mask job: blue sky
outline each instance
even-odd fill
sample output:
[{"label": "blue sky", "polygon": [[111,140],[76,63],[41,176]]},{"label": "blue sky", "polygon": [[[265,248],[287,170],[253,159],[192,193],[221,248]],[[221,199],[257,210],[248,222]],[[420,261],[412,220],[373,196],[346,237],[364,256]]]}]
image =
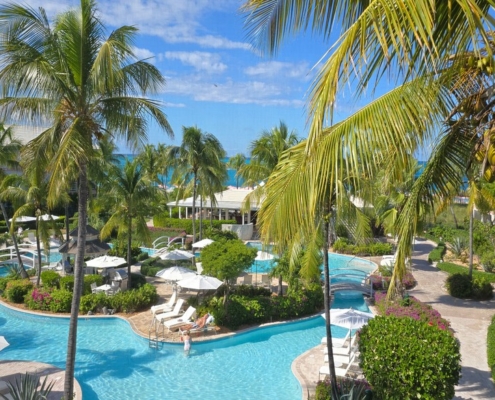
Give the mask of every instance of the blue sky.
[{"label": "blue sky", "polygon": [[[262,131],[277,126],[281,119],[302,138],[307,136],[305,107],[306,94],[314,75],[312,68],[328,47],[321,38],[313,37],[308,33],[289,39],[275,57],[260,57],[250,44],[243,26],[244,18],[238,10],[243,1],[235,0],[122,0],[118,1],[100,0],[97,4],[103,21],[107,27],[112,28],[127,24],[136,26],[139,30],[135,52],[139,58],[148,58],[165,76],[167,83],[163,91],[158,96],[165,104],[164,110],[176,136],[173,141],[152,126],[149,135],[149,143],[179,144],[182,137],[182,127],[196,125],[204,131],[214,134],[221,142],[229,155],[243,152],[247,155],[250,142],[258,137]],[[43,6],[50,17],[79,2],[72,0],[32,0],[28,3],[34,7]],[[342,110],[349,110],[349,104],[338,105],[337,117]]]}]

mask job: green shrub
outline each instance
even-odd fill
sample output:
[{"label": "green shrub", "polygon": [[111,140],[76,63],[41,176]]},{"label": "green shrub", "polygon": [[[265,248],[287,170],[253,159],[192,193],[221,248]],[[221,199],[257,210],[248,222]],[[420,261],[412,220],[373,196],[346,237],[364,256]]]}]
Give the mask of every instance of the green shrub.
[{"label": "green shrub", "polygon": [[[155,215],[153,218],[153,222],[155,227],[171,228],[183,230],[188,234],[192,234],[192,220],[184,218],[183,219],[173,218],[168,218],[168,212],[161,215]],[[221,230],[223,224],[236,224],[236,220],[213,220],[212,222],[213,228],[219,229]],[[196,220],[196,230],[199,231],[199,222],[200,221]]]},{"label": "green shrub", "polygon": [[[438,268],[450,274],[459,273],[467,273],[467,268],[453,263],[441,262],[443,263],[436,264]],[[495,274],[481,271],[473,270],[473,277],[482,277],[491,283],[495,283]]]},{"label": "green shrub", "polygon": [[140,274],[135,273],[131,273],[131,287],[132,289],[136,289],[140,288],[146,284],[147,283],[146,278],[146,277]]},{"label": "green shrub", "polygon": [[460,257],[464,252],[466,249],[466,243],[465,239],[460,237],[456,237],[452,242],[450,246],[450,250],[456,257]]},{"label": "green shrub", "polygon": [[5,291],[7,285],[10,280],[13,280],[13,278],[7,277],[0,277],[0,291]]},{"label": "green shrub", "polygon": [[107,296],[105,293],[101,292],[96,294],[87,294],[81,297],[80,305],[79,310],[82,314],[87,314],[89,311],[96,312],[100,311],[105,305],[107,308],[111,308],[111,301],[112,297]]},{"label": "green shrub", "polygon": [[26,295],[32,290],[33,286],[29,279],[24,279],[20,280],[10,280],[7,284],[5,291],[5,297],[10,301],[14,303],[23,303]]},{"label": "green shrub", "polygon": [[[372,393],[368,382],[361,380],[357,380],[350,378],[336,377],[339,397],[346,400],[372,400]],[[327,380],[317,382],[315,396],[310,398],[313,400],[331,400],[331,384],[330,379],[325,379]],[[346,396],[350,394],[350,397]]]},{"label": "green shrub", "polygon": [[491,369],[492,379],[495,379],[495,316],[493,316],[491,322],[491,323],[488,328],[487,337],[487,351],[488,365]]},{"label": "green shrub", "polygon": [[61,277],[59,283],[59,288],[62,290],[73,292],[74,288],[74,276],[72,275],[66,275],[68,276]]},{"label": "green shrub", "polygon": [[45,270],[47,271],[42,271],[41,276],[42,286],[47,287],[58,288],[59,286],[59,282],[61,277],[57,272],[49,270]]},{"label": "green shrub", "polygon": [[493,287],[489,281],[482,277],[474,277],[472,281],[472,295],[473,299],[478,300],[490,300],[493,296]]},{"label": "green shrub", "polygon": [[50,304],[50,311],[57,313],[69,313],[71,310],[72,296],[72,292],[66,290],[60,289],[62,290],[56,290],[52,292],[51,296],[52,298]]},{"label": "green shrub", "polygon": [[54,288],[34,288],[25,298],[25,304],[29,309],[33,310],[50,311],[50,304],[52,300],[51,294]]},{"label": "green shrub", "polygon": [[481,256],[480,261],[483,267],[484,271],[489,272],[493,272],[495,269],[495,252],[493,251],[487,251]]},{"label": "green shrub", "polygon": [[141,261],[140,262],[145,260],[149,258],[150,257],[148,253],[143,251],[141,251],[141,252],[137,257],[137,261]]},{"label": "green shrub", "polygon": [[442,261],[443,257],[444,256],[446,251],[446,247],[444,243],[439,243],[435,249],[434,249],[429,253],[428,260],[429,263],[438,262]]},{"label": "green shrub", "polygon": [[449,276],[446,281],[446,286],[450,295],[454,297],[463,299],[464,298],[470,298],[473,293],[472,280],[468,274],[462,273],[456,273]]},{"label": "green shrub", "polygon": [[150,276],[152,277],[156,276],[156,273],[162,269],[164,269],[160,266],[151,265],[154,263],[147,261],[152,260],[154,260],[150,258],[150,259],[145,261],[141,266],[140,270],[142,275],[146,276]]},{"label": "green shrub", "polygon": [[393,253],[392,252],[392,245],[388,243],[374,243],[359,245],[351,244],[348,239],[340,238],[335,241],[332,247],[333,251],[339,253],[356,255],[363,256],[379,256]]},{"label": "green shrub", "polygon": [[[375,316],[360,331],[359,349],[361,356],[360,365],[377,398],[384,400],[409,399],[417,398],[432,400],[452,399],[455,393],[454,387],[459,381],[461,369],[460,345],[457,339],[447,330],[442,330],[421,321],[417,321],[411,318],[404,318]],[[400,341],[399,338],[408,338]]]},{"label": "green shrub", "polygon": [[91,284],[96,283],[97,286],[101,286],[103,283],[103,278],[101,275],[97,274],[90,274],[84,276],[83,292],[82,293],[83,295],[87,294],[92,293]]}]

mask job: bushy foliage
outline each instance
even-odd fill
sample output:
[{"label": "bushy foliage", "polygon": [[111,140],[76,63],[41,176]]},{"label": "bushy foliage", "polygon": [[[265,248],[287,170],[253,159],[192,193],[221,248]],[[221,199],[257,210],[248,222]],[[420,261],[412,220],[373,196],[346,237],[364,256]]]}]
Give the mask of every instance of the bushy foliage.
[{"label": "bushy foliage", "polygon": [[[127,243],[118,241],[119,242],[114,243],[112,248],[108,251],[108,255],[110,256],[114,256],[121,257],[127,260]],[[138,256],[142,253],[142,250],[137,246],[132,246],[131,249],[131,263],[136,263],[137,261]]]},{"label": "bushy foliage", "polygon": [[141,251],[141,252],[137,257],[137,261],[139,261],[140,262],[145,260],[149,258],[150,257],[148,253],[143,251]]},{"label": "bushy foliage", "polygon": [[429,263],[438,262],[440,262],[445,254],[446,250],[446,247],[444,243],[439,243],[435,249],[434,249],[429,253],[428,260]]},{"label": "bushy foliage", "polygon": [[52,293],[54,289],[49,287],[35,288],[25,297],[25,304],[29,309],[33,310],[50,311],[50,304],[52,300]]},{"label": "bushy foliage", "polygon": [[215,297],[210,300],[207,307],[208,311],[214,316],[216,323],[234,330],[238,329],[241,325],[258,324],[273,321],[284,320],[311,314],[322,308],[323,302],[323,292],[320,285],[315,284],[291,293],[285,296],[273,296],[269,297],[263,294],[251,297],[245,295],[235,294],[231,295],[225,305],[220,297]]},{"label": "bushy foliage", "polygon": [[475,276],[472,281],[472,285],[473,289],[472,298],[475,300],[490,300],[493,296],[493,288],[490,282],[486,279],[482,277],[477,277]]},{"label": "bushy foliage", "polygon": [[449,247],[450,251],[457,257],[461,257],[461,256],[467,248],[465,239],[460,237],[456,237],[451,243]]},{"label": "bushy foliage", "polygon": [[[453,263],[442,262],[437,265],[437,268],[446,272],[450,274],[458,273],[462,273],[467,274],[467,268]],[[484,278],[487,282],[495,283],[495,274],[481,271],[473,270],[473,277],[477,277]]]},{"label": "bushy foliage", "polygon": [[495,269],[495,252],[492,250],[488,251],[487,251],[481,256],[480,261],[482,265],[485,272],[493,272]]},{"label": "bushy foliage", "polygon": [[45,287],[58,288],[59,286],[59,282],[61,277],[57,272],[49,270],[45,270],[47,271],[42,271],[40,278],[41,278],[42,285]]},{"label": "bushy foliage", "polygon": [[[153,218],[153,223],[155,227],[171,228],[185,230],[188,234],[192,234],[192,220],[184,218],[181,219],[177,218],[168,218],[168,212],[160,215],[155,215]],[[212,224],[214,228],[221,230],[222,224],[236,224],[236,220],[213,220]],[[199,230],[199,222],[200,221],[196,220],[196,229]]]},{"label": "bushy foliage", "polygon": [[72,292],[74,288],[74,276],[72,275],[66,275],[68,276],[61,277],[59,283],[59,285],[60,289],[70,291]]},{"label": "bushy foliage", "polygon": [[10,280],[13,280],[17,278],[5,277],[0,277],[0,289],[1,291],[5,291],[7,285]]},{"label": "bushy foliage", "polygon": [[491,370],[492,378],[493,379],[495,379],[495,316],[493,316],[491,322],[491,323],[488,328],[487,337],[487,352],[488,364]]},{"label": "bushy foliage", "polygon": [[146,279],[143,275],[135,273],[131,273],[131,287],[132,289],[136,289],[140,288],[146,284]]},{"label": "bushy foliage", "polygon": [[156,303],[158,297],[155,286],[146,283],[137,289],[120,292],[110,297],[110,307],[117,312],[131,313],[145,309]]},{"label": "bushy foliage", "polygon": [[[372,400],[372,394],[370,386],[368,382],[364,380],[356,380],[349,378],[337,377],[337,391],[340,397],[347,400]],[[330,379],[324,379],[326,380],[317,382],[315,396],[310,398],[316,400],[331,400],[331,383]]]},{"label": "bushy foliage", "polygon": [[100,311],[103,307],[111,308],[111,301],[112,297],[107,296],[104,292],[93,294],[87,294],[81,297],[80,303],[79,310],[82,314],[86,314],[90,311],[92,312],[96,312]]},{"label": "bushy foliage", "polygon": [[205,231],[205,236],[215,241],[228,240],[235,240],[239,239],[239,238],[236,232],[231,231],[227,230],[228,231],[222,231],[221,229],[208,227]]},{"label": "bushy foliage", "polygon": [[393,253],[392,252],[392,245],[388,243],[374,243],[359,245],[351,244],[349,240],[343,238],[339,238],[335,242],[332,247],[335,252],[339,253],[356,255],[361,256],[379,256]]},{"label": "bushy foliage", "polygon": [[400,301],[391,301],[387,300],[386,292],[377,292],[374,297],[375,301],[375,305],[379,314],[385,316],[406,317],[427,323],[428,325],[436,327],[442,330],[450,329],[450,323],[446,319],[442,318],[439,312],[431,307],[430,305],[423,303],[411,295]]},{"label": "bushy foliage", "polygon": [[[101,275],[97,274],[91,274],[87,275],[84,275],[84,279],[82,295],[87,294],[92,292],[91,285],[91,284],[96,283],[97,286],[101,286],[103,283],[103,278]],[[73,281],[72,283],[72,289],[73,287]]]},{"label": "bushy foliage", "polygon": [[141,274],[145,276],[149,276],[153,277],[157,275],[155,274],[162,269],[164,268],[162,267],[153,265],[153,258],[150,258],[143,262],[140,268],[140,270]]},{"label": "bushy foliage", "polygon": [[410,318],[400,318],[393,316],[377,316],[361,329],[360,334],[359,348],[361,356],[360,366],[378,399],[389,400],[419,398],[429,400],[451,400],[455,393],[454,387],[459,381],[461,369],[460,345],[457,339],[447,330],[442,330],[423,322]]},{"label": "bushy foliage", "polygon": [[72,293],[71,291],[60,289],[62,290],[54,290],[51,295],[51,301],[49,306],[51,311],[57,313],[69,313],[71,309],[72,297]]},{"label": "bushy foliage", "polygon": [[29,279],[21,279],[19,280],[11,280],[7,283],[6,288],[4,292],[5,297],[10,301],[14,303],[23,303],[25,296],[29,293],[33,286]]},{"label": "bushy foliage", "polygon": [[[370,282],[373,286],[373,290],[377,291],[382,290],[387,290],[390,284],[391,274],[386,276],[374,275],[369,275]],[[402,280],[402,284],[405,289],[410,289],[415,286],[416,282],[412,273],[407,272],[404,276]]]},{"label": "bushy foliage", "polygon": [[450,242],[454,241],[454,238],[459,237],[464,239],[467,238],[468,232],[463,229],[457,229],[444,225],[438,224],[428,230],[429,236],[437,240],[443,241]]},{"label": "bushy foliage", "polygon": [[493,288],[489,281],[481,277],[470,278],[468,274],[462,273],[456,273],[449,276],[446,281],[446,286],[451,296],[458,298],[471,298],[477,300],[485,300],[493,298]]}]

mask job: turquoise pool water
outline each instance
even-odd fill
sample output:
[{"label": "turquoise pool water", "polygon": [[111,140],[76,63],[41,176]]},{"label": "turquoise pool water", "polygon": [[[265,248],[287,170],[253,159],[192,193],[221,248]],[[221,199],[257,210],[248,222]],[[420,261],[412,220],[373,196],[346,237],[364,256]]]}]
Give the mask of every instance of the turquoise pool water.
[{"label": "turquoise pool water", "polygon": [[[135,334],[126,321],[116,318],[81,318],[79,322],[76,377],[81,385],[84,399],[149,399],[185,397],[189,399],[215,400],[220,398],[243,399],[301,399],[301,388],[291,371],[291,364],[296,357],[318,344],[325,333],[323,317],[318,316],[303,321],[267,327],[215,341],[193,343],[190,357],[185,357],[181,344],[165,344],[158,350],[149,348],[148,340]],[[0,305],[0,332],[12,344],[0,353],[0,360],[35,360],[64,368],[65,364],[69,318],[58,318],[24,314]],[[353,308],[368,311],[361,294],[352,292],[341,292],[336,295],[332,308]],[[332,326],[332,334],[336,337],[345,337],[346,329]]]}]

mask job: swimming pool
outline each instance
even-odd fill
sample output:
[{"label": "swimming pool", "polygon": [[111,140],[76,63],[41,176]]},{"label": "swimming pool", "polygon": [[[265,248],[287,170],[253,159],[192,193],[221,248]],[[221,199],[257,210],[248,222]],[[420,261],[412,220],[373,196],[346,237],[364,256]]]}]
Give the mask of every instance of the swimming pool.
[{"label": "swimming pool", "polygon": [[[303,321],[274,325],[214,341],[193,343],[190,357],[185,357],[181,344],[165,344],[158,350],[149,348],[148,340],[135,334],[126,321],[116,318],[81,318],[78,327],[78,345],[76,363],[76,377],[81,385],[84,399],[147,399],[185,397],[192,399],[213,400],[226,397],[234,399],[301,399],[301,387],[291,371],[291,364],[296,357],[318,344],[325,333],[323,318],[318,316]],[[34,360],[65,368],[66,351],[69,319],[25,314],[0,305],[0,332],[12,344],[0,353],[0,360]],[[346,295],[341,292],[336,295],[332,308],[354,308],[367,311],[362,295],[354,293]],[[343,337],[348,333],[346,329],[332,326],[332,336]]]}]

